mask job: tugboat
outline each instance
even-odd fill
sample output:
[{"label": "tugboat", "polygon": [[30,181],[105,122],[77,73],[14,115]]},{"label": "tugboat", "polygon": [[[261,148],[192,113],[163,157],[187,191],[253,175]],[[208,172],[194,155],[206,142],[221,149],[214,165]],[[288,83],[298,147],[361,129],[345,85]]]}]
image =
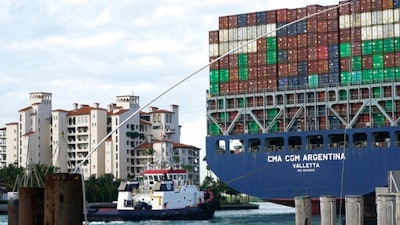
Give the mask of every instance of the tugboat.
[{"label": "tugboat", "polygon": [[187,180],[187,172],[184,170],[175,170],[162,169],[158,170],[147,170],[136,180],[121,182],[118,191],[118,201],[108,204],[97,204],[89,206],[86,212],[88,221],[131,221],[154,220],[207,220],[213,218],[215,209],[213,196],[212,192],[206,191],[200,191],[196,185],[191,184]]}]

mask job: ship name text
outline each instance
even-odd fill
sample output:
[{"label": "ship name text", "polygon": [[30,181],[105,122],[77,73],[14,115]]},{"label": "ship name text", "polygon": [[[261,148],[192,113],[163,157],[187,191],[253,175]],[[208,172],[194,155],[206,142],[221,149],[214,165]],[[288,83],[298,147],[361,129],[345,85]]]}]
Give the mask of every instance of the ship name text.
[{"label": "ship name text", "polygon": [[343,153],[320,153],[318,154],[310,154],[298,155],[300,154],[286,155],[283,156],[279,155],[271,155],[267,157],[267,161],[270,163],[281,162],[302,162],[300,161],[306,162],[323,161],[340,160],[344,160],[345,158],[345,154]]}]

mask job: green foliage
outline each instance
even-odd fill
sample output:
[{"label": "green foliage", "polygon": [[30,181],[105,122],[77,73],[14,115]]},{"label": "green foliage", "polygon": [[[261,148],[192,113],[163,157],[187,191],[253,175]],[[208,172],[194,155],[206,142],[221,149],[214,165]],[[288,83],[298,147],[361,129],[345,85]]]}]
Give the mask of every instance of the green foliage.
[{"label": "green foliage", "polygon": [[0,169],[0,181],[5,183],[9,191],[12,191],[14,186],[15,186],[18,179],[21,179],[24,173],[24,169],[21,167],[16,167],[15,165],[11,164],[7,165],[9,166]]},{"label": "green foliage", "polygon": [[98,178],[94,176],[88,177],[90,178],[85,181],[85,185],[86,201],[89,202],[111,202],[115,200],[117,200],[118,194],[118,187],[121,181],[122,180],[116,179],[113,178],[115,177],[111,174],[106,174]]}]

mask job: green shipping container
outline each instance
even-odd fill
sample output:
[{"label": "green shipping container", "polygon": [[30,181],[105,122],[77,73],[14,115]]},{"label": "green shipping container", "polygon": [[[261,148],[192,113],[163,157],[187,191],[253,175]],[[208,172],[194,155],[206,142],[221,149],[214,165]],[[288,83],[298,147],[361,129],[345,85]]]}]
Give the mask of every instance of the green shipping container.
[{"label": "green shipping container", "polygon": [[218,99],[218,109],[224,109],[224,100],[220,99],[219,101]]},{"label": "green shipping container", "polygon": [[351,44],[349,43],[341,43],[340,46],[340,57],[350,57],[351,55]]},{"label": "green shipping container", "polygon": [[239,107],[241,108],[246,107],[246,101],[243,99],[238,99],[238,107]]},{"label": "green shipping container", "polygon": [[340,90],[339,92],[339,96],[340,100],[346,100],[347,98],[347,92],[344,90]]},{"label": "green shipping container", "polygon": [[219,70],[210,70],[210,81],[211,83],[215,82],[219,82]]},{"label": "green shipping container", "polygon": [[308,78],[308,87],[311,88],[316,88],[320,85],[319,84],[318,74],[311,74],[313,75],[309,75]]},{"label": "green shipping container", "polygon": [[220,112],[220,121],[218,122],[228,122],[229,116],[229,112]]},{"label": "green shipping container", "polygon": [[269,37],[266,39],[267,49],[269,51],[276,51],[277,49],[277,44],[276,37]]},{"label": "green shipping container", "polygon": [[362,54],[364,55],[368,55],[373,54],[373,46],[372,41],[363,41],[362,44]]},{"label": "green shipping container", "polygon": [[220,130],[216,124],[214,123],[210,123],[209,132],[209,133],[211,136],[215,136],[220,134]]},{"label": "green shipping container", "polygon": [[248,63],[248,58],[247,54],[239,54],[238,57],[238,66],[241,67],[247,67]]},{"label": "green shipping container", "polygon": [[395,68],[395,77],[396,81],[400,81],[400,67],[396,67],[398,68]]},{"label": "green shipping container", "polygon": [[239,80],[243,81],[248,80],[248,68],[246,67],[240,67],[239,70]]},{"label": "green shipping container", "polygon": [[360,71],[352,71],[351,74],[351,84],[361,84],[362,82],[362,72]]},{"label": "green shipping container", "polygon": [[390,52],[394,52],[395,50],[395,39],[391,38],[387,39],[384,39],[383,42],[383,49],[385,53]]},{"label": "green shipping container", "polygon": [[385,68],[383,69],[384,77],[384,81],[387,82],[395,81],[396,77],[396,69],[394,68]]},{"label": "green shipping container", "polygon": [[217,82],[215,83],[210,83],[210,94],[213,95],[218,95],[219,93],[219,83]]},{"label": "green shipping container", "polygon": [[378,98],[383,97],[382,93],[383,94],[381,87],[373,87],[372,93],[373,91],[373,96],[374,98]]},{"label": "green shipping container", "polygon": [[276,64],[277,62],[277,52],[275,51],[267,51],[267,64]]},{"label": "green shipping container", "polygon": [[220,69],[219,74],[220,83],[221,82],[229,82],[229,69]]},{"label": "green shipping container", "polygon": [[383,114],[379,113],[375,114],[373,114],[373,118],[374,126],[376,127],[380,127],[385,125],[385,116]]},{"label": "green shipping container", "polygon": [[[279,124],[275,121],[271,127],[270,132],[278,132],[279,130],[278,125]],[[269,127],[269,124],[273,121],[269,120],[268,119],[267,123]]]},{"label": "green shipping container", "polygon": [[372,65],[374,69],[376,69],[383,68],[384,64],[384,58],[383,54],[374,54],[372,57],[372,64],[374,65]]},{"label": "green shipping container", "polygon": [[394,110],[393,106],[393,102],[391,101],[385,101],[385,104],[384,104],[386,111],[391,112]]},{"label": "green shipping container", "polygon": [[400,37],[396,37],[394,40],[395,49],[396,53],[398,51],[400,51]]},{"label": "green shipping container", "polygon": [[345,72],[341,72],[340,77],[340,85],[349,85],[351,79],[351,75],[350,72],[344,71]]},{"label": "green shipping container", "polygon": [[270,120],[271,119],[275,118],[278,113],[278,109],[274,108],[276,109],[267,109],[267,116]]},{"label": "green shipping container", "polygon": [[362,82],[363,84],[367,84],[372,83],[372,80],[373,74],[372,70],[363,70],[362,73]]},{"label": "green shipping container", "polygon": [[361,56],[354,56],[352,59],[352,70],[361,70],[362,68],[362,60]]},{"label": "green shipping container", "polygon": [[381,39],[376,39],[378,40],[373,40],[372,45],[373,43],[373,53],[375,54],[379,53],[383,53],[383,40]]},{"label": "green shipping container", "polygon": [[375,83],[379,83],[383,81],[384,80],[384,76],[383,69],[373,69],[373,80],[371,80]]},{"label": "green shipping container", "polygon": [[254,134],[259,133],[259,129],[258,124],[254,121],[249,121],[248,126],[249,133]]}]

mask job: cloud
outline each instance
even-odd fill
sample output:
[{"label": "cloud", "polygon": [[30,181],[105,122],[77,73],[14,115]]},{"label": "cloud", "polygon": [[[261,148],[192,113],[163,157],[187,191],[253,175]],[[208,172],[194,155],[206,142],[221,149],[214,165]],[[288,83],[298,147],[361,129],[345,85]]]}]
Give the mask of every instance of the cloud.
[{"label": "cloud", "polygon": [[99,14],[97,18],[91,21],[87,21],[84,26],[88,28],[91,28],[106,24],[110,19],[110,14],[109,10],[104,10]]}]

